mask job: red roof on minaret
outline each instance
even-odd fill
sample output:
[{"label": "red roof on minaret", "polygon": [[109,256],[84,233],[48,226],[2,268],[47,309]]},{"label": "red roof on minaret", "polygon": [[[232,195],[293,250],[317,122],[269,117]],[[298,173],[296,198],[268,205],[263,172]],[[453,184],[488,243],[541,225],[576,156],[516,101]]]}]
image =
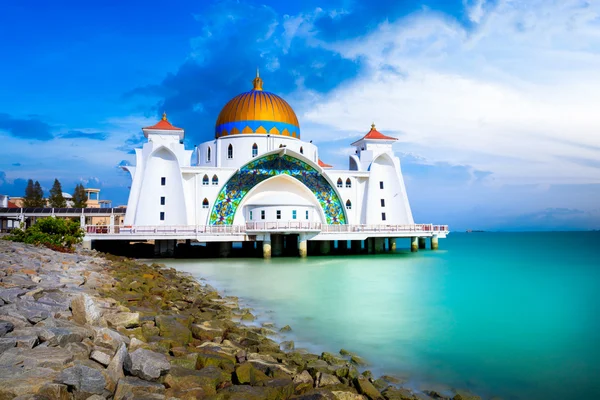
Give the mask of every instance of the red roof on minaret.
[{"label": "red roof on minaret", "polygon": [[8,208],[19,208],[16,204],[10,201],[8,201]]},{"label": "red roof on minaret", "polygon": [[370,139],[391,140],[399,140],[396,138],[384,135],[375,129],[375,125],[374,122],[371,126],[371,130],[361,139]]},{"label": "red roof on minaret", "polygon": [[332,165],[327,164],[322,161],[323,160],[318,159],[318,165],[322,168],[326,169],[327,168],[332,168]]},{"label": "red roof on minaret", "polygon": [[182,128],[179,128],[172,125],[167,119],[166,113],[163,113],[163,116],[161,120],[156,124],[155,125],[143,128],[141,129],[156,130],[182,130]]}]

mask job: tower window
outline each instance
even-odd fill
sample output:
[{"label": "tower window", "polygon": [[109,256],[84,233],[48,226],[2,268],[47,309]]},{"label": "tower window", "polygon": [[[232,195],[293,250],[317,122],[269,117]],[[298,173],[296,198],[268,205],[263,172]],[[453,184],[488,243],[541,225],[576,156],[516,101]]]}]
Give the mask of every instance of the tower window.
[{"label": "tower window", "polygon": [[276,219],[281,219],[281,210],[276,210]]},{"label": "tower window", "polygon": [[165,212],[160,212],[160,220],[163,221],[165,220]]},{"label": "tower window", "polygon": [[346,188],[351,188],[352,186],[352,184],[350,178],[348,178],[347,177],[346,182],[345,184]]},{"label": "tower window", "polygon": [[309,212],[310,211],[306,210],[305,214],[306,216],[307,221],[309,218]]},{"label": "tower window", "polygon": [[233,148],[232,144],[229,144],[228,149],[228,159],[233,159]]},{"label": "tower window", "polygon": [[352,210],[352,204],[350,200],[348,199],[346,202],[346,209],[350,210],[351,208]]},{"label": "tower window", "polygon": [[207,149],[206,161],[209,162],[211,161],[211,149],[209,146]]},{"label": "tower window", "polygon": [[249,219],[252,220],[253,218],[253,212],[251,211],[249,211]]},{"label": "tower window", "polygon": [[380,188],[380,189],[384,189],[384,182],[382,181],[380,181],[380,186],[379,184]]},{"label": "tower window", "polygon": [[164,196],[160,198],[160,203],[161,205],[165,205],[165,198]]},{"label": "tower window", "polygon": [[258,154],[258,147],[256,143],[254,143],[252,147],[252,157],[256,157]]},{"label": "tower window", "polygon": [[386,213],[382,213],[382,221],[386,221]]},{"label": "tower window", "polygon": [[209,202],[207,198],[205,198],[202,203],[202,208],[204,209],[208,209],[209,207]]},{"label": "tower window", "polygon": [[303,147],[300,147],[300,153],[303,154]]},{"label": "tower window", "polygon": [[261,210],[261,220],[264,220],[265,218],[265,210]]},{"label": "tower window", "polygon": [[166,184],[166,177],[161,177],[161,186],[165,186]]},{"label": "tower window", "polygon": [[292,212],[292,219],[296,220],[297,218],[297,212],[298,211],[294,210]]},{"label": "tower window", "polygon": [[202,185],[209,185],[209,179],[208,175],[205,174],[202,181]]},{"label": "tower window", "polygon": [[383,199],[380,200],[381,206],[381,207],[385,207],[385,200]]},{"label": "tower window", "polygon": [[217,175],[214,175],[212,178],[212,185],[218,185],[218,179]]},{"label": "tower window", "polygon": [[341,178],[338,178],[337,182],[337,186],[338,188],[342,188],[343,186],[343,182]]}]

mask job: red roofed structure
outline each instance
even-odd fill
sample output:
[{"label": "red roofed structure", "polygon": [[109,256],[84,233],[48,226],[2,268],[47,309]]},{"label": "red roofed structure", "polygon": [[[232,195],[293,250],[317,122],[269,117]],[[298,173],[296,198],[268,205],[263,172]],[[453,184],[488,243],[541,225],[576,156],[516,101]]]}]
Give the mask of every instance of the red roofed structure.
[{"label": "red roofed structure", "polygon": [[322,161],[323,160],[318,159],[318,164],[320,167],[325,169],[332,168],[332,165],[327,164]]},{"label": "red roofed structure", "polygon": [[155,125],[143,128],[141,129],[146,130],[184,130],[181,128],[179,128],[172,125],[167,119],[166,113],[163,113],[163,116],[161,120],[157,123]]},{"label": "red roofed structure", "polygon": [[380,140],[393,141],[397,141],[398,139],[396,138],[384,135],[378,131],[376,130],[375,126],[374,122],[371,126],[371,130],[362,138],[351,145],[355,145],[358,143],[363,140]]}]

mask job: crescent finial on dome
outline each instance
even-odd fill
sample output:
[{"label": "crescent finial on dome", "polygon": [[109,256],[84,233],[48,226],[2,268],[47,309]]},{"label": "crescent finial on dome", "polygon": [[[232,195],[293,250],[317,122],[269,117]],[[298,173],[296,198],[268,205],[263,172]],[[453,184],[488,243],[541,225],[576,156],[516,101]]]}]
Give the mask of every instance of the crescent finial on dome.
[{"label": "crescent finial on dome", "polygon": [[263,90],[262,85],[263,87],[263,81],[260,77],[258,67],[257,70],[256,76],[253,80],[253,90],[261,91]]}]

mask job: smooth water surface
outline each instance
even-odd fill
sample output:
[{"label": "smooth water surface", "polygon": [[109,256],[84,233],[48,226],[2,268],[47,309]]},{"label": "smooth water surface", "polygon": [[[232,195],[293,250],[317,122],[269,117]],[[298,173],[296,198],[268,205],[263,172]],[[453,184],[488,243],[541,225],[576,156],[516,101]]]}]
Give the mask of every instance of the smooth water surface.
[{"label": "smooth water surface", "polygon": [[[505,399],[600,399],[600,236],[600,232],[579,233],[453,233],[440,243],[440,251],[421,250],[417,255],[405,250],[380,255],[311,257],[304,260],[293,258],[257,259],[171,260],[169,265],[191,273],[230,295],[238,296],[255,310],[261,319],[293,327],[291,338],[299,345],[315,351],[338,351],[341,347],[356,352],[373,363],[373,372],[397,374],[406,378],[410,387],[417,388],[433,383],[468,389],[486,397],[499,396]],[[400,239],[397,246],[409,246],[409,239]]]}]

